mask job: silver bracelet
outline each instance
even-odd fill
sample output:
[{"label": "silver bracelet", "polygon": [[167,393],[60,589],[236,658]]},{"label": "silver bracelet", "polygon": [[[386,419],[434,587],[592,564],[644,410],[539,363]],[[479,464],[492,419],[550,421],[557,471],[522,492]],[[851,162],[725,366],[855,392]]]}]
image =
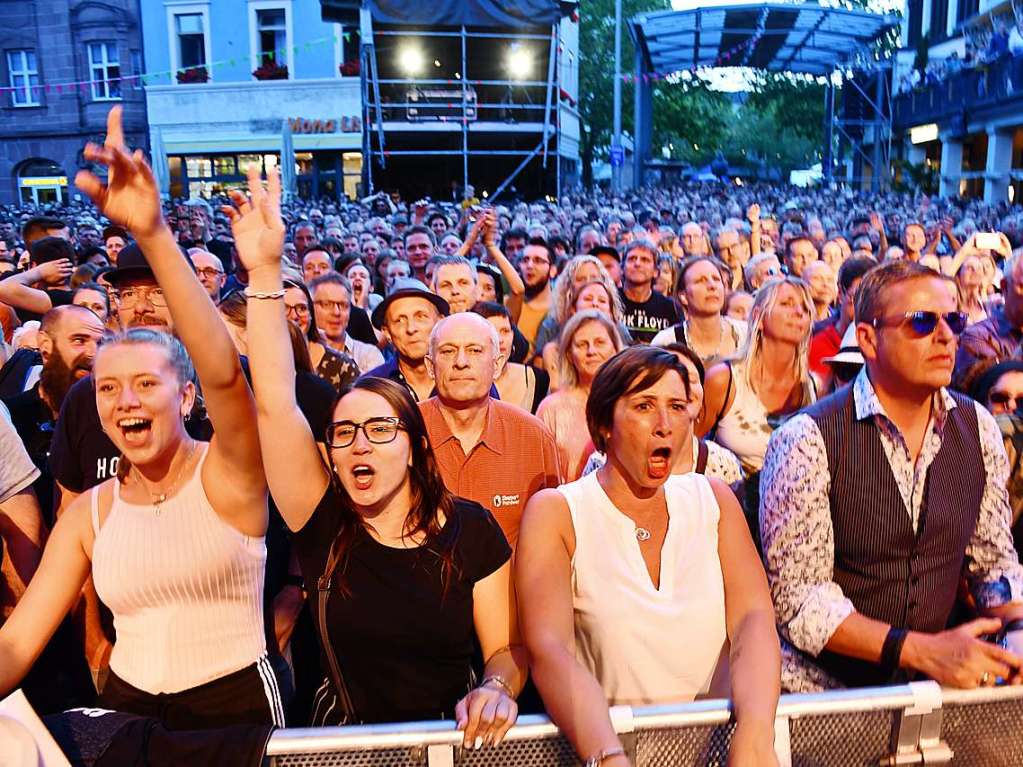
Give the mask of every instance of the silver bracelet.
[{"label": "silver bracelet", "polygon": [[244,291],[245,296],[248,298],[260,300],[273,300],[283,298],[287,290],[283,288],[279,290],[270,292],[259,292],[246,288]]},{"label": "silver bracelet", "polygon": [[626,756],[626,752],[622,747],[609,750],[601,751],[599,754],[592,756],[584,762],[584,767],[599,767],[608,759],[618,756]]},{"label": "silver bracelet", "polygon": [[514,700],[516,695],[510,686],[501,676],[495,674],[486,677],[479,686],[482,688],[489,683],[493,682],[510,698]]}]

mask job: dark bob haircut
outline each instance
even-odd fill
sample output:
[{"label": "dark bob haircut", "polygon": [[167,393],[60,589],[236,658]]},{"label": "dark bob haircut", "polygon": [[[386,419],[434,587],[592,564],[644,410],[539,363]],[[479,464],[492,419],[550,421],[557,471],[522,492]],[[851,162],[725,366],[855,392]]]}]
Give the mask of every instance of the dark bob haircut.
[{"label": "dark bob haircut", "polygon": [[988,396],[1001,377],[1010,372],[1023,372],[1023,360],[1010,359],[998,363],[989,368],[976,377],[975,381],[970,391],[971,396],[985,407],[989,407]]},{"label": "dark bob haircut", "polygon": [[691,395],[688,372],[681,361],[672,353],[656,347],[646,346],[634,346],[623,350],[602,365],[592,383],[586,406],[586,417],[588,429],[595,448],[605,454],[613,421],[615,405],[619,399],[650,388],[671,370],[680,376],[688,400]]}]

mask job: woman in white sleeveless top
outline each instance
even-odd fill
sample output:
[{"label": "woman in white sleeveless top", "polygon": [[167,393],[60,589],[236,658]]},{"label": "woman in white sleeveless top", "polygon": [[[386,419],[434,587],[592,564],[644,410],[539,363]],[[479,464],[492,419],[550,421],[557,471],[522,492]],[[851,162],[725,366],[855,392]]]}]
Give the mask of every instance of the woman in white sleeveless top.
[{"label": "woman in white sleeveless top", "polygon": [[532,673],[549,712],[587,763],[621,766],[628,763],[610,723],[608,705],[643,705],[690,701],[700,695],[731,692],[737,721],[729,765],[774,765],[773,732],[780,677],[780,652],[767,582],[736,499],[724,483],[698,475],[671,475],[673,460],[690,428],[688,376],[676,356],[654,347],[632,347],[605,363],[592,384],[586,414],[591,438],[609,457],[601,469],[555,490],[541,491],[527,503],[516,559],[516,580],[525,639],[530,652]]},{"label": "woman in white sleeveless top", "polygon": [[[161,719],[169,729],[198,729],[243,724],[283,724],[282,700],[266,655],[262,602],[267,506],[254,403],[230,336],[163,219],[157,187],[142,155],[130,156],[124,147],[118,109],[109,118],[106,146],[87,146],[86,158],[110,167],[109,187],[87,172],[76,180],[108,218],[132,231],[153,272],[138,267],[117,276],[121,299],[166,303],[178,335],[192,350],[207,409],[217,433],[209,444],[192,440],[183,425],[197,395],[191,361],[181,342],[169,333],[147,328],[128,329],[98,349],[93,375],[100,425],[122,453],[118,475],[76,499],[57,521],[37,572],[15,612],[0,631],[0,698],[16,685],[35,660],[92,574],[99,597],[112,609],[117,637],[110,659],[111,673],[99,699],[102,706]],[[234,232],[241,248],[244,233]]]}]

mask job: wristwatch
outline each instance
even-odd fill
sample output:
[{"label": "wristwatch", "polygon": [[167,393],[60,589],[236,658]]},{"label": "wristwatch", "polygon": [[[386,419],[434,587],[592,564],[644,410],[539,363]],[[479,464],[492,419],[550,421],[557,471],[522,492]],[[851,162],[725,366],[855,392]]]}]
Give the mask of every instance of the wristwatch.
[{"label": "wristwatch", "polygon": [[614,749],[606,750],[601,751],[599,754],[592,756],[584,763],[584,767],[600,767],[606,760],[616,756],[622,756],[627,754],[623,748],[619,747]]}]

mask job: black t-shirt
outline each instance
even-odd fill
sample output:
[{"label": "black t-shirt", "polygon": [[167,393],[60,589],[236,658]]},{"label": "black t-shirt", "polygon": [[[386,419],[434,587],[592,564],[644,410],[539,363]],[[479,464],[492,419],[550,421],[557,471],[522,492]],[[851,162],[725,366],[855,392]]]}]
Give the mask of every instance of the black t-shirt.
[{"label": "black t-shirt", "polygon": [[[67,489],[80,493],[116,475],[120,452],[101,427],[96,403],[92,377],[88,376],[73,385],[65,398],[55,430],[50,451],[50,468],[53,478]],[[311,373],[299,372],[296,378],[296,399],[316,438],[323,440],[336,394],[334,389]],[[186,421],[186,427],[192,438],[209,441],[213,434],[212,424],[205,415],[193,413]],[[247,359],[242,358],[242,366],[248,377]]]},{"label": "black t-shirt", "polygon": [[650,298],[643,302],[635,302],[629,299],[623,291],[621,297],[624,310],[624,323],[635,341],[641,343],[649,343],[658,332],[675,324],[678,320],[677,312],[674,304],[671,300],[656,292],[652,292]]},{"label": "black t-shirt", "polygon": [[3,400],[10,413],[12,422],[32,461],[40,471],[40,475],[33,485],[44,519],[51,528],[54,522],[53,513],[53,482],[48,463],[48,459],[55,426],[53,417],[49,408],[40,398],[38,384],[32,388],[14,396]]},{"label": "black t-shirt", "polygon": [[[452,717],[455,704],[469,691],[476,636],[473,619],[473,585],[499,569],[511,557],[511,549],[492,515],[475,502],[458,499],[440,534],[443,545],[453,545],[455,569],[445,595],[441,561],[429,546],[403,550],[385,546],[360,527],[353,544],[344,573],[347,596],[339,590],[337,573],[327,607],[328,632],[359,722],[415,721]],[[342,522],[338,509],[343,500],[331,486],[304,527],[294,535],[294,545],[310,595],[310,609],[317,610],[316,586]],[[320,652],[325,677],[330,675],[326,657]]]},{"label": "black t-shirt", "polygon": [[[53,307],[72,304],[73,293],[71,290],[59,289],[48,289],[46,292],[50,299]],[[17,314],[22,323],[30,321],[40,321],[43,315],[21,309],[16,309]]]},{"label": "black t-shirt", "polygon": [[352,306],[346,332],[353,338],[376,347],[378,342],[369,314],[362,307]]}]

